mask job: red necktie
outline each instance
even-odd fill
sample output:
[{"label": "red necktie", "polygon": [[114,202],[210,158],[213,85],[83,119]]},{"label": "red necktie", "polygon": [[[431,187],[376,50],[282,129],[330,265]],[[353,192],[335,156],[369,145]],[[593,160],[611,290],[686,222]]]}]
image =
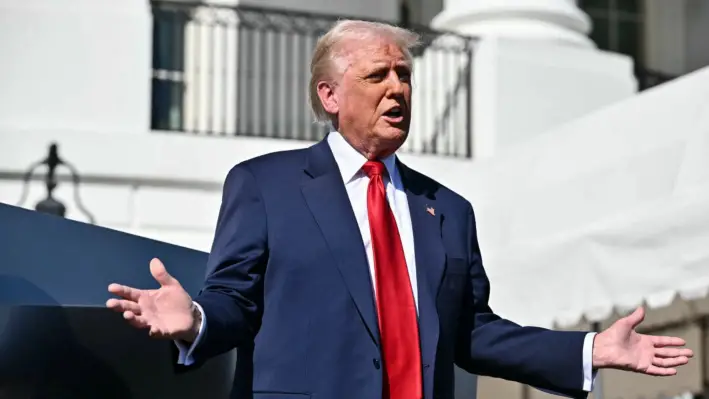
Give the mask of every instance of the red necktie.
[{"label": "red necktie", "polygon": [[370,177],[367,196],[368,213],[374,258],[376,281],[377,304],[385,374],[383,398],[388,399],[420,399],[422,395],[422,373],[417,314],[403,248],[394,216],[388,204],[382,175],[386,167],[379,161],[367,161],[363,167],[364,172]]}]

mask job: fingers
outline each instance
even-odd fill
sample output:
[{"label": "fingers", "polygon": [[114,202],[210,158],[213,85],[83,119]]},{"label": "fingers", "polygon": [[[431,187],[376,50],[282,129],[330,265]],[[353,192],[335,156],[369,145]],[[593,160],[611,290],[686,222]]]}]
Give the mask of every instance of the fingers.
[{"label": "fingers", "polygon": [[670,346],[683,346],[687,343],[683,339],[678,337],[658,336],[653,336],[652,341],[655,347],[660,348]]},{"label": "fingers", "polygon": [[139,329],[149,329],[149,336],[157,338],[167,337],[168,335],[155,325],[149,321],[147,317],[142,315],[140,307],[137,303],[126,300],[121,300],[113,298],[108,300],[106,304],[108,308],[122,313],[123,318],[132,326]]},{"label": "fingers", "polygon": [[137,315],[141,314],[140,304],[139,306],[138,303],[128,300],[111,298],[106,302],[106,306],[111,309],[118,312],[125,312],[129,311]]},{"label": "fingers", "polygon": [[689,358],[693,357],[693,352],[691,349],[681,348],[668,348],[662,347],[664,348],[659,348],[655,350],[655,357],[668,358],[679,357],[683,356]]},{"label": "fingers", "polygon": [[659,367],[652,365],[654,366],[650,366],[646,372],[646,374],[654,376],[672,376],[677,374],[677,370],[674,368],[667,368]]},{"label": "fingers", "polygon": [[159,259],[155,258],[150,261],[150,271],[155,280],[162,286],[165,286],[179,284],[176,279],[169,274],[166,269],[163,263]]},{"label": "fingers", "polygon": [[149,324],[145,318],[134,313],[130,311],[124,311],[123,314],[124,319],[131,325],[136,328],[143,329],[148,328]]},{"label": "fingers", "polygon": [[176,339],[174,335],[167,330],[156,325],[151,325],[148,333],[151,338],[165,339],[169,339],[172,340]]},{"label": "fingers", "polygon": [[[163,286],[178,284],[180,283],[170,275],[163,264],[159,259],[155,258],[150,261],[150,271],[155,280]],[[119,284],[114,283],[109,285],[108,290],[111,294],[117,295],[129,300],[136,301],[138,300],[141,294],[142,290]]]},{"label": "fingers", "polygon": [[149,332],[149,336],[153,338],[168,338],[169,336],[170,335],[162,331],[158,328],[154,326],[152,327],[151,327]]},{"label": "fingers", "polygon": [[126,286],[118,284],[113,283],[108,286],[108,291],[113,294],[132,301],[137,302],[140,296],[141,290]]},{"label": "fingers", "polygon": [[683,356],[678,356],[680,357],[664,358],[655,357],[653,360],[653,365],[662,368],[672,368],[687,364],[690,358]]},{"label": "fingers", "polygon": [[132,326],[139,329],[150,329],[150,335],[154,336],[157,335],[152,332],[154,331],[159,331],[159,329],[151,324],[146,317],[137,314],[131,311],[124,311],[123,314],[123,318]]},{"label": "fingers", "polygon": [[[684,365],[688,363],[690,358],[693,357],[693,352],[691,349],[681,348],[671,348],[664,347],[656,349],[652,364],[648,369],[646,373],[651,375],[660,376],[669,376],[677,374],[676,368]],[[668,339],[661,342],[678,342],[683,340],[678,338],[668,337],[655,337],[658,338]]]}]

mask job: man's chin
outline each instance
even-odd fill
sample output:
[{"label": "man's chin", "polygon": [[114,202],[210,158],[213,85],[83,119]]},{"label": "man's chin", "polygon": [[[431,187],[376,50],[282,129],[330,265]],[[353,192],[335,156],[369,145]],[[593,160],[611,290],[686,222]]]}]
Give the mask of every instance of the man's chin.
[{"label": "man's chin", "polygon": [[400,139],[405,139],[408,135],[408,126],[406,126],[402,123],[401,125],[390,125],[382,129],[381,132],[380,137],[387,139],[395,140]]},{"label": "man's chin", "polygon": [[388,127],[385,129],[383,129],[377,132],[376,136],[380,145],[380,146],[388,148],[388,152],[392,153],[399,149],[403,145],[406,140],[408,136],[408,130],[400,128],[394,127]]}]

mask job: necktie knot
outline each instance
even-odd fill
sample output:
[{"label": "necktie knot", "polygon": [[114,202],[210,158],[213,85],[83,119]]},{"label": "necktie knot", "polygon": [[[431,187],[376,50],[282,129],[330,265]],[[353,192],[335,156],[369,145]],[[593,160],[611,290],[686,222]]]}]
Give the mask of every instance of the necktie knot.
[{"label": "necktie knot", "polygon": [[385,169],[384,164],[380,161],[367,161],[362,168],[362,169],[367,175],[370,179],[376,176],[383,176]]}]

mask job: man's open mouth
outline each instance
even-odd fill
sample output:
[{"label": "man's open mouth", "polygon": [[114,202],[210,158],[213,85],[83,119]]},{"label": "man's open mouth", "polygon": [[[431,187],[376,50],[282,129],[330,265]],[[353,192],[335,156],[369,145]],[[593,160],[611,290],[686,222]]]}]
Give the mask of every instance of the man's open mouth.
[{"label": "man's open mouth", "polygon": [[403,121],[404,113],[402,108],[398,106],[394,107],[393,107],[386,112],[384,113],[384,117],[388,120],[392,122],[399,122]]}]

